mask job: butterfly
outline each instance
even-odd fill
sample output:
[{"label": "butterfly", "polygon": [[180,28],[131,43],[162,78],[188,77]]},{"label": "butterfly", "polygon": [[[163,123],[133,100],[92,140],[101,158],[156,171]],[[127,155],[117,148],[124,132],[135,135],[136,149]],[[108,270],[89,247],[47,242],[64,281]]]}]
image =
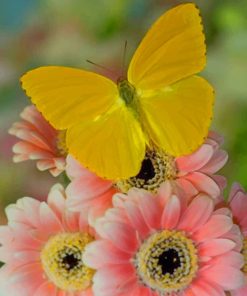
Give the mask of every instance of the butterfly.
[{"label": "butterfly", "polygon": [[140,170],[146,149],[155,147],[174,157],[189,154],[195,150],[201,145],[208,133],[213,111],[214,93],[212,86],[203,78],[195,75],[205,67],[206,59],[205,39],[201,22],[200,13],[194,4],[189,3],[177,6],[169,10],[158,19],[149,30],[132,57],[125,79],[119,79],[117,83],[96,73],[75,68],[56,66],[44,66],[27,72],[21,79],[23,89],[46,119],[58,130],[66,130],[66,143],[69,152],[85,166],[102,177],[113,180],[124,179],[137,175]]}]

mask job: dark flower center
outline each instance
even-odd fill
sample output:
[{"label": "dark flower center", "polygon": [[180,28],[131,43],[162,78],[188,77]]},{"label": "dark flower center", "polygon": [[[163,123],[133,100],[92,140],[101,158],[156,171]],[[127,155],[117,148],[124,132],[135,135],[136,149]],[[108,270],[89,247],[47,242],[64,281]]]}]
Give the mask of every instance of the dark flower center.
[{"label": "dark flower center", "polygon": [[137,175],[128,179],[119,180],[116,185],[120,191],[124,192],[128,192],[129,189],[133,187],[143,189],[156,193],[158,189],[163,182],[167,180],[176,179],[177,171],[175,161],[173,157],[166,154],[160,151],[148,150],[142,163],[141,169]]},{"label": "dark flower center", "polygon": [[170,249],[165,251],[158,257],[158,265],[160,265],[161,266],[163,275],[167,274],[168,273],[172,275],[176,269],[180,267],[181,264],[180,259],[178,252],[174,249]]},{"label": "dark flower center", "polygon": [[62,260],[62,264],[64,265],[65,269],[69,271],[78,266],[81,260],[82,259],[76,258],[74,254],[66,254],[64,258]]},{"label": "dark flower center", "polygon": [[142,163],[142,166],[140,171],[136,177],[135,178],[141,179],[145,181],[146,183],[149,180],[154,178],[155,176],[155,172],[153,164],[150,158],[145,158]]}]

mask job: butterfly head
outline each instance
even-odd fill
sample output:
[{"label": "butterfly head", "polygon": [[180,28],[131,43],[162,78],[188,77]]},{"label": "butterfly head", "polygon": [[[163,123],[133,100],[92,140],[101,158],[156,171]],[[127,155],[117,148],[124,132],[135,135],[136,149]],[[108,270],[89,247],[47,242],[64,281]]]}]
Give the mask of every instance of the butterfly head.
[{"label": "butterfly head", "polygon": [[128,106],[132,105],[132,103],[134,99],[136,94],[135,87],[131,84],[125,79],[121,79],[121,77],[118,81],[118,86],[119,94],[121,98],[125,103]]}]

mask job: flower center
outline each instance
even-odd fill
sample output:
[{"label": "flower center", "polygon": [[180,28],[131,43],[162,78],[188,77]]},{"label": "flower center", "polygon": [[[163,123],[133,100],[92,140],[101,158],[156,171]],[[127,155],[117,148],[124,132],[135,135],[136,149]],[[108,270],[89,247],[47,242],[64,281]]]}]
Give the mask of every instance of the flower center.
[{"label": "flower center", "polygon": [[148,238],[141,246],[135,257],[134,261],[139,279],[142,283],[158,293],[158,295],[169,295],[173,293],[181,291],[187,287],[191,283],[195,276],[198,269],[198,259],[196,247],[194,246],[193,241],[186,237],[184,233],[177,231],[163,230],[163,231],[155,233]]},{"label": "flower center", "polygon": [[51,237],[45,245],[41,253],[41,260],[43,268],[48,279],[52,281],[56,286],[63,290],[68,292],[85,290],[91,285],[93,274],[94,276],[94,271],[85,265],[84,264],[82,258],[84,250],[86,245],[94,240],[89,234],[85,233],[63,233],[55,236]]},{"label": "flower center", "polygon": [[244,259],[244,265],[242,269],[245,274],[247,274],[247,237],[245,237],[243,241],[243,247],[242,252]]},{"label": "flower center", "polygon": [[56,140],[56,146],[60,155],[62,156],[66,156],[68,153],[68,149],[66,145],[66,130],[60,130],[62,131],[58,131],[57,139]]},{"label": "flower center", "polygon": [[134,187],[147,190],[156,193],[161,184],[166,180],[175,179],[177,172],[175,161],[174,157],[168,155],[162,152],[151,150],[146,152],[145,159],[143,160],[140,172],[134,177],[125,180],[121,180],[116,183],[116,185],[120,191],[126,193],[130,188]]}]

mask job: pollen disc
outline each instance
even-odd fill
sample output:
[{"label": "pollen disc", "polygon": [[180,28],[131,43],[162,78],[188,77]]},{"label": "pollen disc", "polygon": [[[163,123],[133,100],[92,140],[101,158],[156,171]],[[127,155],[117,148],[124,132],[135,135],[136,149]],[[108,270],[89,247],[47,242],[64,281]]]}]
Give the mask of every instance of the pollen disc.
[{"label": "pollen disc", "polygon": [[181,291],[187,287],[194,278],[198,269],[198,259],[196,247],[191,239],[187,238],[183,232],[177,231],[163,230],[163,231],[155,233],[148,238],[141,246],[135,257],[134,261],[139,279],[144,284],[161,295],[171,295],[168,293],[173,293]]}]

